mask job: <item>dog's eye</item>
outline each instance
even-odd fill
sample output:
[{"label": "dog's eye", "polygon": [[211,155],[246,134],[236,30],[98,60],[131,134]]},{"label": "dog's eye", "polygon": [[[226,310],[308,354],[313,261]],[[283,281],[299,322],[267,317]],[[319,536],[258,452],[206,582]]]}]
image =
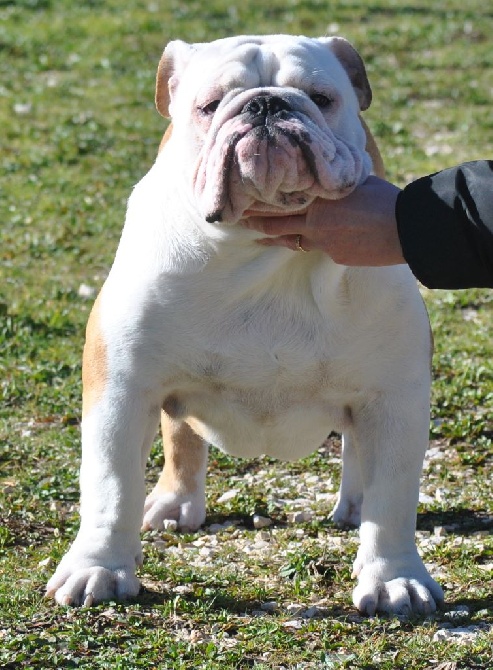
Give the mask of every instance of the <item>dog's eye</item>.
[{"label": "dog's eye", "polygon": [[221,101],[218,99],[219,100],[214,100],[210,102],[206,105],[202,107],[200,107],[200,111],[205,115],[210,115],[214,113],[217,109]]},{"label": "dog's eye", "polygon": [[332,99],[325,95],[320,93],[313,93],[310,97],[313,102],[321,109],[326,109],[330,107],[333,103],[333,99]]}]

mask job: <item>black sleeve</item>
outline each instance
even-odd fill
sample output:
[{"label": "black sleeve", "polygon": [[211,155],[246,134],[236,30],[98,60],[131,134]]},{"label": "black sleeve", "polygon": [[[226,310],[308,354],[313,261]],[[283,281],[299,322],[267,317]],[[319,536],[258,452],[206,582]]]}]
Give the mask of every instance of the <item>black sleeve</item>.
[{"label": "black sleeve", "polygon": [[396,207],[397,226],[404,256],[412,271],[423,284],[430,288],[448,288],[493,287],[493,161],[475,161],[457,166],[417,180],[408,185],[398,196]]}]

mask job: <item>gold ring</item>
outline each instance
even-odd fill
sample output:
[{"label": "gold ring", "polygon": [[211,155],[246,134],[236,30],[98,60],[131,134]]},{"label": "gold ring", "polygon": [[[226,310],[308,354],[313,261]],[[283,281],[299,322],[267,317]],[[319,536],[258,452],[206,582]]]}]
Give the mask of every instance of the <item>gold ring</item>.
[{"label": "gold ring", "polygon": [[297,234],[295,240],[295,249],[304,253],[308,253],[308,250],[304,249],[301,244],[301,234]]}]

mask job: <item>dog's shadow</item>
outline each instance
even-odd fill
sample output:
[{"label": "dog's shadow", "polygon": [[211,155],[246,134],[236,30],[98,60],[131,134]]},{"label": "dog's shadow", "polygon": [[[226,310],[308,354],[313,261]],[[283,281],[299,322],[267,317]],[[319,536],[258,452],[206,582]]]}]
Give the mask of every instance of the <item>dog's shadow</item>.
[{"label": "dog's shadow", "polygon": [[[417,530],[433,532],[437,526],[444,527],[449,534],[471,535],[479,531],[490,531],[493,527],[493,519],[484,512],[460,508],[455,508],[442,512],[427,511],[418,514]],[[214,611],[224,610],[232,614],[252,616],[252,612],[260,609],[261,603],[258,599],[238,598],[231,595],[226,587],[215,587],[213,598],[208,597],[208,608]],[[144,580],[143,587],[134,602],[138,602],[140,606],[152,608],[177,599],[177,593],[173,590],[167,590],[157,581]],[[254,527],[251,515],[238,513],[232,515],[216,513],[207,517],[205,529],[206,534],[211,524],[224,524],[228,522],[251,531]],[[470,612],[491,608],[493,604],[493,598],[477,599],[452,598],[453,594],[449,592],[443,613],[452,610],[462,605],[466,605]],[[339,603],[331,607],[324,607],[323,618],[330,617],[338,618],[357,615],[356,611],[349,605],[345,607]],[[190,592],[179,593],[179,597],[190,606],[204,602],[204,594],[191,589]],[[273,519],[270,528],[284,528],[289,525],[282,517]],[[336,528],[331,520],[327,519],[319,524],[328,532]],[[336,529],[341,532],[341,528]]]},{"label": "dog's shadow", "polygon": [[[226,612],[237,617],[274,616],[288,616],[287,612],[281,607],[273,612],[261,611],[262,601],[254,598],[239,598],[228,593],[228,587],[216,587],[212,598],[207,596],[206,609],[210,612]],[[138,596],[131,600],[144,609],[151,609],[157,606],[162,606],[168,602],[177,603],[178,613],[183,605],[179,606],[177,595],[174,591],[170,591],[160,588],[159,584],[152,585],[146,580]],[[356,610],[348,604],[347,608],[339,603],[333,606],[325,605],[317,618],[344,618],[357,615]],[[204,595],[192,592],[180,593],[179,599],[185,603],[185,609],[192,607],[193,609],[204,608]],[[234,635],[234,631],[228,631]]]},{"label": "dog's shadow", "polygon": [[[178,599],[186,603],[190,606],[201,604],[203,607],[204,595],[192,592],[179,593],[179,599],[178,595],[175,591],[162,588],[157,584],[153,586],[147,579],[144,584],[141,588],[139,595],[132,600],[144,608],[151,608],[157,606],[161,606],[168,602],[172,602],[177,603]],[[224,610],[234,614],[244,614],[259,608],[260,604],[258,600],[245,598],[239,599],[229,595],[224,587],[217,587],[212,598],[208,597],[207,609],[211,611],[220,611]]]},{"label": "dog's shadow", "polygon": [[471,535],[480,531],[489,531],[493,529],[493,517],[485,512],[455,507],[445,511],[436,512],[432,511],[428,511],[418,514],[417,519],[417,530],[433,532],[436,527],[444,527],[447,532],[451,534],[466,535]]}]

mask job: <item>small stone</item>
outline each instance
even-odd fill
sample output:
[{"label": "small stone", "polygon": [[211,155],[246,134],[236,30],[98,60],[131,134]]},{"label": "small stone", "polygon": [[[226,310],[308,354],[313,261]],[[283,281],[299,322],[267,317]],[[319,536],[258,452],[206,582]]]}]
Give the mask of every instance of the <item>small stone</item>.
[{"label": "small stone", "polygon": [[435,492],[435,498],[438,502],[442,502],[446,500],[447,495],[445,491],[443,489],[439,488],[437,488]]},{"label": "small stone", "polygon": [[222,524],[214,523],[208,527],[209,532],[214,534],[224,530],[224,526]]},{"label": "small stone", "polygon": [[266,612],[273,612],[277,610],[278,608],[278,603],[275,601],[267,601],[269,602],[262,603],[261,606],[261,610],[265,611]]},{"label": "small stone", "polygon": [[29,103],[17,103],[15,104],[14,105],[14,112],[18,115],[24,115],[29,114],[32,110],[32,105]]},{"label": "small stone", "polygon": [[163,522],[163,526],[166,531],[173,532],[177,530],[178,526],[178,524],[177,520],[171,519],[165,519]]},{"label": "small stone", "polygon": [[184,585],[178,585],[172,589],[172,590],[178,594],[183,595],[193,594],[193,588],[191,585],[187,584],[182,584]]},{"label": "small stone", "polygon": [[95,288],[84,283],[83,283],[79,286],[78,293],[79,297],[87,299],[93,298],[94,297],[96,293],[96,289]]},{"label": "small stone", "polygon": [[326,501],[330,503],[335,502],[337,495],[336,493],[320,493],[316,492],[315,497],[316,502],[322,502]]},{"label": "small stone", "polygon": [[195,644],[203,640],[204,640],[204,634],[200,631],[195,629],[191,631],[190,630],[190,635],[189,639],[192,644]]},{"label": "small stone", "polygon": [[290,512],[286,514],[288,523],[292,523],[294,524],[307,522],[311,520],[313,516],[310,510],[306,510],[304,511]]},{"label": "small stone", "polygon": [[437,526],[435,527],[434,528],[434,536],[437,537],[444,537],[447,535],[447,531],[445,527],[443,526]]},{"label": "small stone", "polygon": [[448,640],[455,641],[462,644],[469,644],[474,642],[476,638],[483,630],[480,626],[473,626],[443,628],[443,627],[436,632],[433,638],[433,641]]},{"label": "small stone", "polygon": [[453,621],[459,619],[467,618],[470,614],[469,607],[465,605],[457,606],[454,610],[451,610],[443,614],[445,617]]},{"label": "small stone", "polygon": [[204,546],[199,551],[199,555],[206,558],[211,556],[214,554],[214,550],[213,548]]},{"label": "small stone", "polygon": [[261,529],[269,526],[272,524],[272,520],[269,518],[261,516],[262,515],[255,514],[253,517],[253,525],[255,529]]},{"label": "small stone", "polygon": [[240,491],[239,489],[234,489],[227,491],[220,496],[217,500],[218,503],[222,503],[231,500],[237,496]]},{"label": "small stone", "polygon": [[462,315],[464,320],[467,321],[476,321],[478,317],[478,313],[477,310],[471,308],[467,308],[462,310]]},{"label": "small stone", "polygon": [[256,535],[255,539],[255,543],[257,544],[262,543],[266,543],[270,542],[271,536],[269,532],[267,531],[259,531]]},{"label": "small stone", "polygon": [[302,605],[294,603],[290,603],[292,604],[287,605],[285,609],[286,609],[287,613],[291,615],[299,615],[303,612],[304,608]]},{"label": "small stone", "polygon": [[38,567],[42,568],[46,568],[51,567],[52,563],[53,565],[53,561],[52,557],[48,557],[42,560],[38,563]]},{"label": "small stone", "polygon": [[270,548],[270,543],[264,540],[260,539],[255,541],[253,548],[256,551],[260,551],[258,550]]},{"label": "small stone", "polygon": [[493,572],[493,563],[488,563],[486,564],[475,566],[479,569],[486,572]]},{"label": "small stone", "polygon": [[293,629],[300,629],[303,627],[303,623],[300,619],[297,619],[293,620],[287,621],[282,624],[283,627]]},{"label": "small stone", "polygon": [[303,611],[301,615],[303,619],[310,619],[320,615],[320,611],[318,607],[314,606],[311,607]]}]

